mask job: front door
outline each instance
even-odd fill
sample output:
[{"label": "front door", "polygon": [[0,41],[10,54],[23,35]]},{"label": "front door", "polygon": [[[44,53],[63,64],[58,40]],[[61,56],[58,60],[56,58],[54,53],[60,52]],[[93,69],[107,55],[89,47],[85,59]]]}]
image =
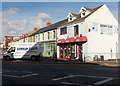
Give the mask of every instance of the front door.
[{"label": "front door", "polygon": [[64,56],[64,46],[62,44],[60,47],[60,58],[63,58]]},{"label": "front door", "polygon": [[82,45],[77,45],[76,48],[76,55],[78,59],[78,60],[83,61],[82,56]]}]

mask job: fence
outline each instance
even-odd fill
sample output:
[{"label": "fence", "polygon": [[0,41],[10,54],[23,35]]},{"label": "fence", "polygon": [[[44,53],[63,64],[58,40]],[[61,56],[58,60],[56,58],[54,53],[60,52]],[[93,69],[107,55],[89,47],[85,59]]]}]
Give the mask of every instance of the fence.
[{"label": "fence", "polygon": [[84,62],[85,61],[91,61],[104,62],[110,62],[119,63],[120,61],[120,53],[83,53]]}]

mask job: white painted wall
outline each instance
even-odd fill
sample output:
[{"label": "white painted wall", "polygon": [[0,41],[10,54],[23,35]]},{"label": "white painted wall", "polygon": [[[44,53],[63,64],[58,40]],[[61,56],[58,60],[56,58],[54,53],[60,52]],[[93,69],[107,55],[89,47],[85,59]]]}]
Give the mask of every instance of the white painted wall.
[{"label": "white painted wall", "polygon": [[[95,31],[91,32],[87,32],[86,37],[87,35],[88,41],[84,46],[85,50],[84,48],[84,52],[93,53],[108,53],[106,56],[105,54],[106,58],[104,59],[109,59],[111,58],[111,50],[112,48],[112,53],[114,53],[112,56],[112,58],[116,58],[116,56],[113,56],[116,55],[117,51],[118,51],[116,47],[116,42],[118,42],[118,34],[116,33],[114,33],[114,29],[116,29],[113,27],[118,25],[118,24],[117,20],[115,18],[107,7],[108,6],[104,5],[95,12],[87,18],[85,20],[86,25],[89,25],[86,28],[87,30],[92,28],[90,28],[94,23],[98,24],[97,26],[98,30],[97,32]],[[112,30],[112,32],[113,30],[112,35],[110,35],[100,34],[101,31],[100,24],[111,25],[113,26]]]},{"label": "white painted wall", "polygon": [[[114,53],[118,53],[116,51],[116,42],[118,42],[118,36],[115,32],[114,34],[114,27],[113,28],[113,33],[112,31],[113,34],[111,35],[101,34],[101,29],[100,24],[96,25],[98,26],[97,29],[98,27],[97,31],[92,31],[91,29],[91,32],[88,32],[87,30],[87,34],[83,34],[87,36],[88,40],[88,42],[84,44],[83,43],[84,48],[83,52],[86,53],[88,53],[88,56],[92,56],[93,58],[94,55],[98,55],[100,58],[100,54],[103,55],[104,53],[105,59],[111,59],[111,48],[112,50],[113,55],[112,58],[116,58],[116,54]],[[90,28],[92,25],[92,23],[88,23],[87,21],[86,25],[87,25],[86,29],[90,29]]]},{"label": "white painted wall", "polygon": [[104,5],[96,11],[91,15],[84,20],[87,22],[92,22],[104,24],[113,25],[118,25],[118,21],[116,19],[112,14],[106,5]]}]

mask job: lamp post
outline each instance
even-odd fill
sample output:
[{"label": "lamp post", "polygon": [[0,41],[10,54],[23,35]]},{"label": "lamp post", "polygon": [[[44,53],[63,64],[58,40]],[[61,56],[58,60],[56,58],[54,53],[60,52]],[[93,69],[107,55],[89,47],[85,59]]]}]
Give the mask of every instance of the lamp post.
[{"label": "lamp post", "polygon": [[117,59],[118,55],[118,46],[117,48],[118,44],[116,41],[116,63],[118,63]]}]

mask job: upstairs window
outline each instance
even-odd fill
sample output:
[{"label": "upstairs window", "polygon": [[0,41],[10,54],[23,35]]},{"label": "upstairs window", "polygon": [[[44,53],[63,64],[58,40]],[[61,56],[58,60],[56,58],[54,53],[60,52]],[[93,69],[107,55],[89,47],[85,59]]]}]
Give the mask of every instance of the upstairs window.
[{"label": "upstairs window", "polygon": [[72,20],[71,16],[70,19],[71,20]]},{"label": "upstairs window", "polygon": [[74,36],[77,36],[79,32],[79,26],[77,25],[75,26],[74,27]]},{"label": "upstairs window", "polygon": [[53,36],[55,40],[56,37],[56,33],[57,32],[53,31]]},{"label": "upstairs window", "polygon": [[44,32],[43,34],[43,41],[44,39]]},{"label": "upstairs window", "polygon": [[66,34],[67,34],[67,27],[64,27],[60,29],[60,33],[61,35]]},{"label": "upstairs window", "polygon": [[48,39],[50,39],[50,32],[48,32]]}]

